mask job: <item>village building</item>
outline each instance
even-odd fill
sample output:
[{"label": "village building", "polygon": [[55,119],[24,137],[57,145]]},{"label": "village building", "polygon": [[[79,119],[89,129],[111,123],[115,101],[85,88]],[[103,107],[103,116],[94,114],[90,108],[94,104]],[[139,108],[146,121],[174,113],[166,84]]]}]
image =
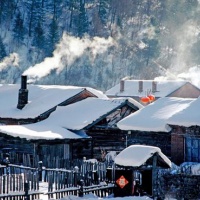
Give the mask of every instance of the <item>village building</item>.
[{"label": "village building", "polygon": [[[121,79],[120,83],[111,88],[104,93],[110,98],[125,97],[130,97],[143,104],[143,105],[147,105],[153,101],[163,97],[169,97],[190,98],[198,98],[200,95],[200,89],[191,83],[187,81],[179,80],[131,80],[128,78],[125,78]],[[151,98],[147,100],[146,97],[150,96],[151,95],[154,97],[151,101]]]},{"label": "village building", "polygon": [[[21,86],[18,84],[0,84],[0,96],[1,94],[0,103],[0,124],[6,127],[6,125],[20,125],[38,123],[36,122],[42,121],[49,117],[52,112],[55,111],[57,106],[64,106],[80,101],[89,97],[108,99],[101,91],[88,87],[65,86],[53,85],[37,85],[27,84],[27,76],[21,76]],[[0,138],[1,142],[0,147],[2,154],[5,152],[18,152],[21,154],[31,152],[34,148],[30,144],[25,141],[25,138],[22,139],[18,137],[13,138],[8,135],[1,133]]]},{"label": "village building", "polygon": [[171,133],[172,137],[172,151],[174,152],[173,157],[174,160],[178,160],[180,162],[200,162],[200,114],[198,110],[200,106],[200,98],[197,98],[197,99],[193,101],[184,109],[178,112],[168,119],[167,122],[170,126],[172,129]]},{"label": "village building", "polygon": [[185,160],[181,159],[177,154],[177,150],[181,151],[181,154],[185,154],[184,153],[183,145],[180,150],[178,145],[177,147],[177,143],[183,144],[180,139],[180,135],[178,131],[174,131],[172,127],[167,124],[167,120],[174,115],[179,112],[185,109],[197,99],[185,98],[165,97],[159,99],[153,103],[136,112],[121,120],[117,125],[120,129],[128,133],[128,146],[131,144],[138,144],[149,145],[159,147],[162,151],[170,160],[176,164],[179,164]]},{"label": "village building", "polygon": [[117,128],[116,123],[125,117],[143,107],[141,104],[130,98],[107,99],[90,97],[84,100],[65,106],[57,106],[55,111],[51,113],[48,118],[39,122],[30,124],[12,125],[0,126],[0,131],[2,135],[9,137],[21,138],[21,140],[25,140],[32,145],[32,153],[34,157],[38,156],[38,160],[42,160],[44,164],[49,161],[50,163],[56,156],[59,161],[67,159],[73,159],[86,157],[91,158],[103,159],[105,157],[101,157],[105,151],[117,150],[120,151],[126,146],[124,133]]}]

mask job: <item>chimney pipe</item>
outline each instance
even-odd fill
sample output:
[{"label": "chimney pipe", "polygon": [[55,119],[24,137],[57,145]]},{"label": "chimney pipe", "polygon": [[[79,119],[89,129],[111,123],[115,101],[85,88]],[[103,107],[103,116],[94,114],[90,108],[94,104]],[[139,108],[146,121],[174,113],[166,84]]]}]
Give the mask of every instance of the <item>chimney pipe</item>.
[{"label": "chimney pipe", "polygon": [[141,80],[137,83],[139,83],[138,92],[141,92],[139,93],[143,92],[143,81]]},{"label": "chimney pipe", "polygon": [[22,75],[21,78],[21,88],[19,89],[18,98],[18,102],[17,107],[18,109],[22,109],[28,102],[28,97],[27,82],[27,76]]},{"label": "chimney pipe", "polygon": [[124,90],[124,79],[121,79],[120,82],[120,92],[123,92]]},{"label": "chimney pipe", "polygon": [[152,93],[158,92],[157,91],[157,82],[156,81],[152,81]]}]

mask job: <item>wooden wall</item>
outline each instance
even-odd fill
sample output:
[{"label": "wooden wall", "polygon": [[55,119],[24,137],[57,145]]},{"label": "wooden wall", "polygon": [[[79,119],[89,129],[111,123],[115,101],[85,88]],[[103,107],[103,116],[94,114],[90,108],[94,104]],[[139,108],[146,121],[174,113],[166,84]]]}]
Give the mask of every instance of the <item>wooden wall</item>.
[{"label": "wooden wall", "polygon": [[121,151],[125,148],[126,148],[126,142],[125,135],[121,130],[117,129],[109,129],[111,130],[102,129],[104,130],[98,129],[94,130],[91,130],[87,131],[87,134],[92,137],[92,143],[93,157],[97,159],[98,160],[104,160],[104,155],[109,152],[112,151],[120,152]]}]

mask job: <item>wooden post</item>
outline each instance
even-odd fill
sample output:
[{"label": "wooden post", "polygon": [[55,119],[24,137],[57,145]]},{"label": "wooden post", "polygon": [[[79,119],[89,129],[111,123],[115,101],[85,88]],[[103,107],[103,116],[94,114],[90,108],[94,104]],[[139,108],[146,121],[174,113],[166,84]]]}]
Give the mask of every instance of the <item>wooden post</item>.
[{"label": "wooden post", "polygon": [[157,175],[157,154],[156,152],[153,156],[152,172],[152,194],[154,200],[156,196],[156,189]]},{"label": "wooden post", "polygon": [[29,184],[30,183],[26,182],[24,184],[24,192],[25,192],[24,196],[25,198],[23,199],[27,200],[30,200],[30,197],[28,193],[29,188]]},{"label": "wooden post", "polygon": [[44,162],[40,161],[38,163],[38,169],[39,181],[42,181],[42,167],[43,163]]}]

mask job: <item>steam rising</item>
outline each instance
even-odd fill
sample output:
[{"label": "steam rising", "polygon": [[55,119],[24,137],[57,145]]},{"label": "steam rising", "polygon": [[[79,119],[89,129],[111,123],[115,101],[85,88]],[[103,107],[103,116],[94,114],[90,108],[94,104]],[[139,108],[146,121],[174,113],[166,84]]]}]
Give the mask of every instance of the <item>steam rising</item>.
[{"label": "steam rising", "polygon": [[23,74],[29,76],[29,82],[34,82],[34,81],[46,76],[51,73],[52,70],[56,70],[57,74],[61,71],[66,67],[72,65],[76,58],[81,57],[83,53],[87,50],[91,52],[93,57],[96,57],[97,54],[100,54],[106,51],[108,47],[112,46],[114,41],[110,38],[106,39],[97,37],[95,37],[91,39],[86,37],[82,39],[73,37],[68,35],[64,34],[60,42],[57,46],[57,47],[53,53],[53,57],[49,57],[47,58],[42,62],[33,66],[32,66],[26,70]]},{"label": "steam rising", "polygon": [[188,71],[189,72],[185,72],[178,75],[178,77],[189,81],[193,84],[200,88],[200,77],[199,79],[200,75],[200,66],[193,66],[195,67],[191,67]]},{"label": "steam rising", "polygon": [[11,54],[3,59],[3,60],[0,64],[0,71],[1,71],[11,66],[16,66],[14,67],[18,66],[19,62],[19,59],[18,54],[14,53]]}]

